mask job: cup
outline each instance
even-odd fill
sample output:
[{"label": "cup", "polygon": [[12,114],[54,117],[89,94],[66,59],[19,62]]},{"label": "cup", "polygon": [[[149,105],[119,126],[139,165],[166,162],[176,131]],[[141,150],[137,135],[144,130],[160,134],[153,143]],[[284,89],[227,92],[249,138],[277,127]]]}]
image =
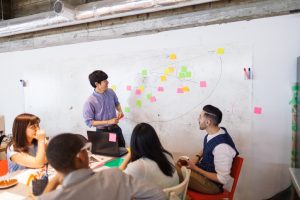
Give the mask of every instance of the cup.
[{"label": "cup", "polygon": [[48,181],[48,178],[47,177],[43,179],[40,179],[32,180],[32,191],[35,196],[38,196],[42,194],[44,190],[47,185]]}]

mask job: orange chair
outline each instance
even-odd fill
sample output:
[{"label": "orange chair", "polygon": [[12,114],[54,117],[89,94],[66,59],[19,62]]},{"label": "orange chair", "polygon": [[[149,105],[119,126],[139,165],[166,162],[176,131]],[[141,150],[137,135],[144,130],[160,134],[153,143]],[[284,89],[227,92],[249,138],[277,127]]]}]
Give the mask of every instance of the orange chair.
[{"label": "orange chair", "polygon": [[191,197],[191,200],[217,200],[225,198],[228,198],[229,200],[233,200],[234,193],[236,188],[239,177],[243,162],[244,159],[238,156],[234,159],[231,171],[231,175],[234,179],[234,181],[230,192],[226,190],[223,191],[225,192],[218,194],[212,194],[214,195],[208,194],[203,194],[196,192],[192,190],[188,190],[187,194]]},{"label": "orange chair", "polygon": [[7,174],[8,172],[8,161],[6,160],[0,160],[0,176],[3,176]]}]

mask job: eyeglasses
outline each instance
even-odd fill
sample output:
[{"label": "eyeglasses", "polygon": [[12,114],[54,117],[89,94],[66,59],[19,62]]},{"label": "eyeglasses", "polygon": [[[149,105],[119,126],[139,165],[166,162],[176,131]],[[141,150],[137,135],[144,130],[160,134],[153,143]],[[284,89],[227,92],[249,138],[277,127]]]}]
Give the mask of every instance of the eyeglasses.
[{"label": "eyeglasses", "polygon": [[92,143],[91,142],[87,142],[80,150],[77,154],[76,156],[79,157],[80,152],[85,150],[89,153],[90,152],[92,147]]},{"label": "eyeglasses", "polygon": [[84,150],[91,151],[92,145],[92,143],[91,142],[88,142],[79,150],[82,151]]}]

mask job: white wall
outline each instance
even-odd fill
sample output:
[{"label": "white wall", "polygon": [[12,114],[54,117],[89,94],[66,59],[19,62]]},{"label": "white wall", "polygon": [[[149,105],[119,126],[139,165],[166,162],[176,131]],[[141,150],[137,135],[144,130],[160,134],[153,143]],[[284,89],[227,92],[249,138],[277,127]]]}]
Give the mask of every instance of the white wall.
[{"label": "white wall", "polygon": [[[159,47],[176,48],[183,45],[188,46],[203,45],[207,44],[216,46],[225,45],[244,45],[252,47],[254,78],[252,85],[252,106],[259,106],[263,108],[262,115],[251,114],[251,134],[242,141],[237,141],[242,154],[245,158],[245,162],[237,191],[236,199],[265,199],[286,188],[290,183],[288,169],[290,161],[291,141],[291,115],[288,103],[291,97],[290,87],[296,79],[296,59],[300,54],[300,14],[268,18],[255,20],[172,31],[150,35],[131,38],[78,44],[35,50],[0,54],[1,66],[0,82],[1,86],[0,113],[5,115],[6,123],[6,133],[11,132],[12,121],[17,114],[31,109],[26,103],[27,97],[25,99],[23,88],[17,82],[28,74],[32,76],[41,72],[45,63],[45,58],[56,67],[45,72],[49,74],[49,78],[41,80],[41,86],[46,85],[42,81],[53,81],[55,70],[62,70],[62,77],[66,75],[64,70],[60,68],[58,57],[65,55],[64,60],[73,59],[75,54],[79,63],[83,65],[84,55],[99,55],[98,49],[104,47],[103,52],[107,50],[114,51],[118,54],[127,49],[142,49],[141,45],[153,50]],[[49,88],[45,88],[51,97],[51,91],[58,90],[60,86],[55,83]],[[165,139],[166,145],[175,149],[177,144]],[[194,138],[199,138],[200,131],[195,128]],[[39,101],[47,101],[47,97],[36,96]],[[42,121],[42,125],[55,124],[51,121]],[[192,126],[197,127],[196,121],[192,121]],[[70,85],[70,90],[77,90]],[[85,98],[86,94],[82,97],[78,94],[79,98]],[[131,43],[127,46],[121,46],[121,45]],[[45,116],[48,113],[40,113]],[[197,151],[198,146],[193,150]],[[191,114],[196,117],[196,113]],[[74,81],[77,81],[75,76]]]}]

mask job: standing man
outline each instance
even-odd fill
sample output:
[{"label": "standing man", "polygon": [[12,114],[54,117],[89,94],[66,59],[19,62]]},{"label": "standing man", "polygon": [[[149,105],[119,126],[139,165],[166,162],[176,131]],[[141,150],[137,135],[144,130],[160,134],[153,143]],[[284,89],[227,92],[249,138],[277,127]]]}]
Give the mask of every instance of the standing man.
[{"label": "standing man", "polygon": [[[233,179],[230,175],[233,158],[239,154],[231,137],[225,128],[218,126],[222,120],[222,112],[217,108],[211,105],[204,106],[199,118],[199,124],[200,130],[205,130],[207,134],[204,139],[203,149],[197,154],[195,159],[189,160],[187,163],[187,167],[191,169],[191,175],[189,184],[189,188],[198,192],[202,193],[211,194],[215,194],[223,192],[223,187],[228,188],[230,182],[231,184]],[[180,160],[177,164],[178,167],[181,167]],[[180,172],[182,170],[177,170]]]},{"label": "standing man", "polygon": [[117,134],[118,141],[119,147],[125,147],[125,141],[122,132],[121,128],[117,125],[119,121],[124,115],[122,111],[121,106],[115,93],[113,90],[108,88],[108,75],[104,72],[100,70],[96,70],[89,75],[89,81],[93,88],[95,88],[93,93],[87,100],[84,106],[83,112],[83,116],[86,124],[90,127],[94,126],[98,132],[112,132]]}]

